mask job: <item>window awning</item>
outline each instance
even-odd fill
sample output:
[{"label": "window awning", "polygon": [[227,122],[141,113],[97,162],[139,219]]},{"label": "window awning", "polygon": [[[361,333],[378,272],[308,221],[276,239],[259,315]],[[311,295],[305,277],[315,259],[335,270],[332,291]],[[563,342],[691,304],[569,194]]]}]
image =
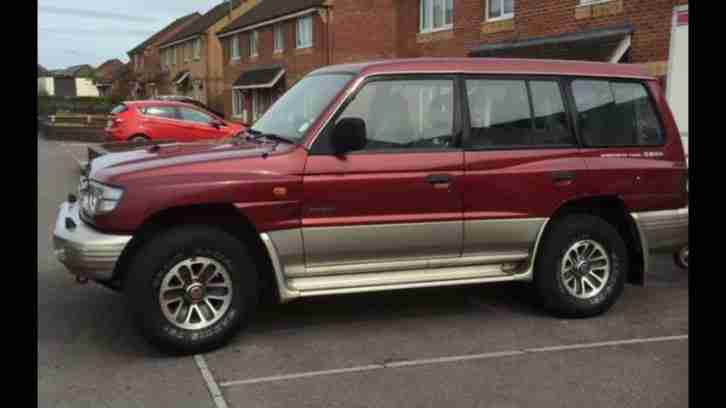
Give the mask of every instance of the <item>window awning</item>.
[{"label": "window awning", "polygon": [[182,84],[182,83],[188,79],[190,75],[190,71],[182,71],[177,74],[173,80],[174,83],[178,85]]},{"label": "window awning", "polygon": [[527,58],[596,61],[605,62],[619,62],[630,46],[630,37],[633,32],[632,26],[620,26],[611,28],[605,28],[562,35],[480,45],[470,51],[469,56],[474,57]]},{"label": "window awning", "polygon": [[271,88],[276,85],[276,84],[285,73],[285,69],[279,66],[269,67],[245,71],[239,77],[233,84],[233,89],[252,89]]}]

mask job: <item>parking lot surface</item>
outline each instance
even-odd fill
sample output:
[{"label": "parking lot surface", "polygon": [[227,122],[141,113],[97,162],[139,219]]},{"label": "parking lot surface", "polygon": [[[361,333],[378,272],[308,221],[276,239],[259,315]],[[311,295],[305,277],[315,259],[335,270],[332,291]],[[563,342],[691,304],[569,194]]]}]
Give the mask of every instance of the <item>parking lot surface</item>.
[{"label": "parking lot surface", "polygon": [[85,152],[84,146],[38,140],[38,407],[401,407],[531,407],[682,407],[688,405],[688,272],[675,268],[669,256],[654,256],[646,287],[628,286],[619,302],[606,315],[589,319],[557,319],[542,312],[533,301],[527,284],[504,284],[474,287],[429,289],[310,299],[283,305],[263,305],[253,324],[222,349],[204,355],[183,357],[166,356],[146,344],[132,326],[124,297],[95,284],[77,285],[52,255],[50,232],[59,204],[78,186],[78,152]]}]

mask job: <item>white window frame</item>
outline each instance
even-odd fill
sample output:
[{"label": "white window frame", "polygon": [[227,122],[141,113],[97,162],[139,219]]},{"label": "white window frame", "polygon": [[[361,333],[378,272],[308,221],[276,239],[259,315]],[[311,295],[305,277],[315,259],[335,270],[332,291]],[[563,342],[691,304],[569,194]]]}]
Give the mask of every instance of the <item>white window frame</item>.
[{"label": "white window frame", "polygon": [[250,33],[249,38],[249,55],[252,59],[252,57],[257,57],[258,55],[258,30],[254,30]]},{"label": "white window frame", "polygon": [[588,6],[596,4],[606,3],[611,1],[613,0],[578,0],[578,2],[577,6]]},{"label": "white window frame", "polygon": [[[313,47],[314,42],[313,38],[314,36],[313,15],[304,15],[306,16],[299,17],[296,22],[296,48],[299,49],[309,48]],[[305,36],[303,33],[304,29],[309,38],[304,38]]]},{"label": "white window frame", "polygon": [[236,61],[240,59],[239,41],[239,37],[240,36],[236,35],[232,37],[231,42],[230,58],[232,61]]},{"label": "white window frame", "polygon": [[193,53],[193,58],[194,60],[198,60],[200,59],[201,51],[201,40],[202,39],[198,38],[194,40],[193,41],[192,45]]},{"label": "white window frame", "polygon": [[[453,0],[419,0],[419,29],[420,33],[426,33],[449,30],[453,29],[453,24],[454,4]],[[442,24],[438,27],[434,27],[434,6],[437,2],[441,3],[441,18]],[[450,23],[446,23],[446,17],[447,3],[451,3],[452,13],[452,20]],[[426,16],[429,23],[428,27],[424,27],[424,15]]]},{"label": "white window frame", "polygon": [[[513,4],[512,13],[504,13],[504,0],[486,0],[486,10],[485,17],[486,17],[485,21],[490,22],[496,21],[507,20],[514,18],[514,11],[516,0],[512,0]],[[500,2],[501,12],[502,14],[498,17],[490,17],[489,8],[490,10],[490,4],[492,1],[496,1]],[[604,0],[609,1],[611,0]]]},{"label": "white window frame", "polygon": [[284,52],[284,33],[282,24],[278,24],[273,26],[273,40],[274,44],[273,48],[274,52]]}]

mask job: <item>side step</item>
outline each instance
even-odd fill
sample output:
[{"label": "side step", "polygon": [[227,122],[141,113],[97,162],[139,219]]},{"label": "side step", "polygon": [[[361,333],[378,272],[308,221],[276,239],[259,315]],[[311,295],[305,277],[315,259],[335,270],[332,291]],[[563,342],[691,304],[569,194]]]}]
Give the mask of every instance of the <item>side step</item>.
[{"label": "side step", "polygon": [[328,276],[300,277],[287,280],[288,289],[298,292],[299,297],[305,297],[326,295],[413,288],[473,284],[477,283],[525,280],[529,278],[528,273],[510,274],[502,271],[502,265],[479,265],[477,266],[450,267],[431,269],[421,269],[405,271],[370,273]]}]

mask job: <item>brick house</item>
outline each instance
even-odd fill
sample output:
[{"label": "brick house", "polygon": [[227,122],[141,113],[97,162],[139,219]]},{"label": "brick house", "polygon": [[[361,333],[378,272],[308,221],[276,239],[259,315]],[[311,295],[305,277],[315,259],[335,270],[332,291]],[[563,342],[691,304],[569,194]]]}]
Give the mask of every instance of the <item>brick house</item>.
[{"label": "brick house", "polygon": [[94,72],[94,82],[100,96],[107,96],[110,92],[112,84],[112,78],[115,71],[124,66],[124,63],[117,59],[110,59],[101,64]]},{"label": "brick house", "polygon": [[159,45],[170,38],[202,16],[196,12],[177,19],[147,39],[127,53],[129,57],[131,65],[131,73],[133,77],[129,97],[133,99],[141,99],[151,97],[155,95],[169,93],[169,85],[164,76],[162,70],[159,52]]},{"label": "brick house", "polygon": [[222,97],[223,77],[223,69],[221,44],[215,34],[226,25],[257,4],[258,0],[225,0],[204,14],[194,22],[167,39],[160,44],[161,57],[164,74],[171,86],[170,93],[177,95],[183,95],[190,96],[208,105],[213,109],[222,111],[223,105]]},{"label": "brick house", "polygon": [[642,64],[651,74],[665,78],[668,72],[674,11],[677,6],[688,5],[686,0],[334,0],[265,0],[220,30],[217,35],[224,44],[224,112],[239,120],[254,121],[278,95],[311,70],[325,65],[385,58],[434,57],[500,57],[569,59]]}]

